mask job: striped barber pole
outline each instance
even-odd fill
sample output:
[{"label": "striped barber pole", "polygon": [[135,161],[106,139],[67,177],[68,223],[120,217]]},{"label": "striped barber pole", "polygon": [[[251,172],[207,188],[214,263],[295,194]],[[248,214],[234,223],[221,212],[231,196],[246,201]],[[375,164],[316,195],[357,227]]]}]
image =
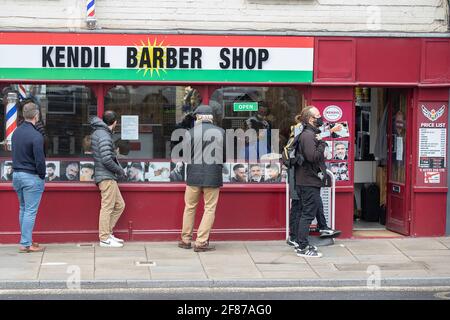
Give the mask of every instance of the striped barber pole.
[{"label": "striped barber pole", "polygon": [[6,135],[5,133],[7,145],[9,146],[11,145],[11,141],[12,135],[17,127],[17,94],[15,93],[9,93],[8,96],[8,103],[6,107]]},{"label": "striped barber pole", "polygon": [[87,17],[90,18],[94,18],[95,16],[95,0],[87,0]]},{"label": "striped barber pole", "polygon": [[28,86],[21,84],[18,85],[19,96],[20,100],[24,100],[28,96],[28,92],[27,87]]}]

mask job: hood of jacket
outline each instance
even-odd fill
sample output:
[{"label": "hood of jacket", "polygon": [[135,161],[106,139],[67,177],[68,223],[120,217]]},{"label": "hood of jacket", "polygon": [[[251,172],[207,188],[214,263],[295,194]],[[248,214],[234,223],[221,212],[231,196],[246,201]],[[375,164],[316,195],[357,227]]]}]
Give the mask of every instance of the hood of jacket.
[{"label": "hood of jacket", "polygon": [[107,131],[111,133],[111,131],[107,125],[98,117],[93,117],[91,120],[90,125],[91,123],[91,128],[94,130],[102,129]]}]

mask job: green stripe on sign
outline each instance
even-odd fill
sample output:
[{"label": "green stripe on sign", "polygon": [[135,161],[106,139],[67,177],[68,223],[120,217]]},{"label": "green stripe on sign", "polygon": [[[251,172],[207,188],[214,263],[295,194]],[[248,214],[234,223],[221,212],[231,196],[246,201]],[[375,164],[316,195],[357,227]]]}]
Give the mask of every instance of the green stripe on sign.
[{"label": "green stripe on sign", "polygon": [[312,82],[313,71],[286,71],[244,70],[186,70],[174,69],[164,72],[160,70],[159,75],[154,71],[151,76],[149,70],[145,76],[143,71],[137,71],[137,69],[99,69],[91,68],[87,69],[77,68],[0,68],[0,79],[37,80],[96,80],[149,81],[193,81],[216,82],[274,82],[305,83]]}]

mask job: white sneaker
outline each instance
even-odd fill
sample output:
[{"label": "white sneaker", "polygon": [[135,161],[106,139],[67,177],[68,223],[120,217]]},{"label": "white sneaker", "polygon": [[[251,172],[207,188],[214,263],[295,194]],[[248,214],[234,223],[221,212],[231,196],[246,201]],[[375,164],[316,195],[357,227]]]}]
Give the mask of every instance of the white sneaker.
[{"label": "white sneaker", "polygon": [[124,242],[124,240],[116,237],[112,234],[111,233],[110,238],[111,238],[115,241],[123,244]]},{"label": "white sneaker", "polygon": [[100,247],[113,247],[118,248],[123,247],[123,244],[118,242],[114,240],[110,237],[105,241],[100,241]]}]

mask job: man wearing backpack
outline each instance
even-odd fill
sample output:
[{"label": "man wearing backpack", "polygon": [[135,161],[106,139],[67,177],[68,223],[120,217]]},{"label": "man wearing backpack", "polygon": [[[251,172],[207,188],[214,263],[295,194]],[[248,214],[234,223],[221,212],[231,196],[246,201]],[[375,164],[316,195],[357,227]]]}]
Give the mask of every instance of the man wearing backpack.
[{"label": "man wearing backpack", "polygon": [[326,170],[324,155],[325,148],[327,144],[320,138],[320,127],[324,124],[319,110],[313,106],[308,106],[302,110],[300,119],[304,127],[298,139],[297,152],[302,155],[303,159],[300,165],[296,166],[295,175],[297,192],[300,197],[302,206],[298,227],[298,242],[297,255],[304,257],[321,257],[322,253],[318,252],[317,247],[309,245],[308,238],[311,223],[317,215],[319,224],[321,235],[326,234],[329,236],[334,236],[340,233],[327,227],[325,221],[320,221],[323,216],[323,205],[320,193],[321,187],[330,186],[330,184]]}]

